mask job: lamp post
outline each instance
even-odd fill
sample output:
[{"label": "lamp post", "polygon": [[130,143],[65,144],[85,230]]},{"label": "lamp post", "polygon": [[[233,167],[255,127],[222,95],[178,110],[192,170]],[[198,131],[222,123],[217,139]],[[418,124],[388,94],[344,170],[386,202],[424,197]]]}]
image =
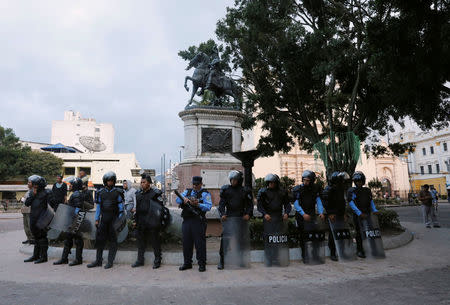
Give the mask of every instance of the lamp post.
[{"label": "lamp post", "polygon": [[244,168],[244,180],[245,186],[251,189],[252,189],[252,167],[254,166],[254,162],[261,154],[262,153],[257,150],[251,150],[247,151],[233,152],[232,155],[236,158],[241,161]]}]

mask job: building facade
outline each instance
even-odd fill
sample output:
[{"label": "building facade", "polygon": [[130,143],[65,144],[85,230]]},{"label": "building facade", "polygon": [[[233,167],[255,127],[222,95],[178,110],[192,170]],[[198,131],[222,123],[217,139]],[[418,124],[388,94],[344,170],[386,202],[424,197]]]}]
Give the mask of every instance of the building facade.
[{"label": "building facade", "polygon": [[394,141],[404,144],[412,144],[413,148],[405,154],[407,158],[409,173],[412,187],[415,192],[419,191],[421,186],[425,184],[435,187],[440,194],[446,194],[446,189],[450,187],[450,128],[446,128],[438,131],[434,130],[427,132],[419,132],[409,131],[400,133],[394,136]]},{"label": "building facade", "polygon": [[82,118],[80,112],[68,111],[64,111],[64,120],[52,120],[51,139],[52,144],[60,143],[66,146],[71,146],[83,152],[91,152],[114,153],[114,139],[115,133],[113,125],[109,123],[98,123],[94,118]]},{"label": "building facade", "polygon": [[[389,196],[398,196],[406,199],[408,193],[411,189],[408,177],[408,170],[406,158],[386,156],[376,158],[368,157],[361,151],[361,157],[355,170],[365,172],[367,182],[373,179],[377,179],[383,184],[382,193],[388,192]],[[304,170],[311,170],[319,174],[325,175],[325,168],[322,161],[318,158],[316,158],[314,153],[309,153],[300,149],[298,144],[287,153],[275,153],[273,156],[256,159],[253,171],[255,178],[263,177],[269,173],[274,173],[281,177],[286,176],[295,180],[297,185],[301,183],[301,175]],[[250,131],[245,131],[243,135],[244,141],[242,148],[244,150],[255,149],[262,134],[261,128],[258,126]]]}]

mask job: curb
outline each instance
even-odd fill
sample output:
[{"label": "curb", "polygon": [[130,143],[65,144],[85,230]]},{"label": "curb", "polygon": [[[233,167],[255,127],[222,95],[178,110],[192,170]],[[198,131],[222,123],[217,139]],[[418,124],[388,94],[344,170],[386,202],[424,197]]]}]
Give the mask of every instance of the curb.
[{"label": "curb", "polygon": [[[405,231],[399,235],[385,238],[383,238],[383,244],[385,250],[393,249],[401,247],[409,243],[413,239],[413,235],[407,228]],[[183,261],[183,253],[181,252],[163,252],[162,259],[162,263],[166,265],[180,265]],[[134,263],[137,257],[137,251],[118,251],[114,262],[122,264],[130,264]],[[250,263],[264,263],[264,250],[252,250],[250,253]],[[83,249],[83,260],[85,263],[90,262],[95,260],[96,250],[92,249]],[[48,254],[48,258],[59,259],[62,254],[62,248],[56,247],[49,247]],[[301,261],[301,252],[300,248],[290,248],[289,251],[290,257],[290,261]],[[207,253],[208,257],[208,264],[218,264],[219,260],[219,251],[211,251]],[[24,254],[31,255],[33,251],[33,246],[29,245],[20,246],[19,252]],[[150,248],[145,254],[145,262],[153,262],[154,256]],[[73,248],[68,259],[75,259],[75,252]],[[104,251],[103,260],[107,260],[108,251]],[[326,256],[330,256],[328,246],[325,250]],[[192,262],[196,263],[195,255]]]},{"label": "curb", "polygon": [[383,239],[383,246],[385,250],[388,250],[398,248],[406,245],[413,240],[413,233],[407,229],[405,228],[404,227],[405,231],[404,232],[398,235],[389,237],[390,238]]}]

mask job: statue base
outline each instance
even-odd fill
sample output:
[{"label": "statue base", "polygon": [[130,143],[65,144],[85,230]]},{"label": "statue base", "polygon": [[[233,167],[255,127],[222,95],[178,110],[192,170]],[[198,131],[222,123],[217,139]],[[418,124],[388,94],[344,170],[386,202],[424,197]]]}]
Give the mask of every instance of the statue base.
[{"label": "statue base", "polygon": [[218,206],[220,188],[225,184],[229,184],[228,177],[229,170],[243,170],[241,162],[231,155],[234,152],[240,151],[242,138],[241,131],[241,125],[244,115],[241,111],[228,108],[210,107],[191,107],[179,113],[180,118],[184,121],[184,140],[185,144],[184,155],[184,159],[175,169],[178,179],[178,189],[181,191],[192,186],[192,176],[202,176],[204,187],[210,191],[212,196],[213,204]]}]

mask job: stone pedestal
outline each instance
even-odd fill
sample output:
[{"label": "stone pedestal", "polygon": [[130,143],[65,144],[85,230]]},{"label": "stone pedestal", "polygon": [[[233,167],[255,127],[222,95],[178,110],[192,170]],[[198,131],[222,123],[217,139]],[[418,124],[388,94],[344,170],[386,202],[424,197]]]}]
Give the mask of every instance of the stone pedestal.
[{"label": "stone pedestal", "polygon": [[177,166],[176,170],[179,182],[178,189],[183,190],[192,186],[192,176],[203,176],[204,187],[210,191],[212,196],[213,204],[218,206],[219,200],[219,192],[222,185],[229,183],[228,178],[228,174],[230,170],[242,170],[241,162],[230,154],[241,150],[241,143],[242,139],[241,130],[241,123],[244,117],[243,113],[233,109],[209,107],[199,107],[187,109],[179,113],[180,118],[184,121],[184,142],[185,144],[183,161]]}]

